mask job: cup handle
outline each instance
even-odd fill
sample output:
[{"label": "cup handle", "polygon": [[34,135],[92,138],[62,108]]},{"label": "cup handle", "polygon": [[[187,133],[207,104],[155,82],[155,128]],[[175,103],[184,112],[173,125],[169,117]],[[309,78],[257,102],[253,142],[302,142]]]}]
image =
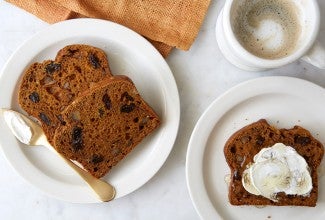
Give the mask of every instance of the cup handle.
[{"label": "cup handle", "polygon": [[325,50],[320,44],[318,41],[316,41],[312,48],[308,51],[306,55],[301,58],[303,60],[311,64],[316,67],[320,68],[321,69],[325,69]]}]

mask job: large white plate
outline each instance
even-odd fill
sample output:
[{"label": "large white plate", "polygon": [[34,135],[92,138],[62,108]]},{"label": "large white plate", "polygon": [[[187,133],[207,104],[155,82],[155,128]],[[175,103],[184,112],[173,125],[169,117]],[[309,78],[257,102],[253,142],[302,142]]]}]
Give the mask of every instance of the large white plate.
[{"label": "large white plate", "polygon": [[186,163],[186,170],[187,182],[191,198],[197,211],[202,219],[248,219],[252,220],[269,219],[309,219],[325,219],[325,179],[324,174],[325,164],[323,159],[321,166],[322,173],[319,182],[320,187],[318,204],[315,208],[301,207],[269,207],[259,208],[252,206],[246,206],[238,207],[230,205],[228,198],[228,187],[225,181],[225,176],[231,172],[224,157],[223,149],[226,141],[233,133],[244,126],[264,117],[270,124],[280,128],[289,128],[295,125],[300,125],[306,128],[318,139],[324,144],[325,140],[325,90],[318,86],[307,81],[295,78],[283,77],[264,77],[242,83],[231,89],[212,103],[199,120],[192,134],[189,144]]},{"label": "large white plate", "polygon": [[[17,103],[17,91],[21,75],[31,63],[48,59],[54,59],[58,50],[69,44],[88,44],[101,48],[107,53],[111,69],[113,74],[123,74],[129,76],[134,82],[142,96],[153,108],[161,118],[162,123],[158,130],[148,137],[104,178],[116,187],[117,194],[116,198],[126,195],[137,189],[150,179],[161,167],[172,149],[178,130],[180,111],[177,87],[171,71],[163,58],[151,44],[138,34],[127,28],[111,22],[94,19],[76,19],[63,22],[50,26],[45,30],[37,34],[21,46],[13,55],[6,64],[0,76],[0,107],[10,108],[16,110],[21,110]],[[20,175],[37,187],[50,195],[62,200],[73,202],[86,203],[99,202],[92,192],[77,175],[76,175],[54,154],[42,147],[34,148],[29,148],[19,143],[10,132],[2,120],[0,120],[0,144],[5,156],[14,168]]]}]

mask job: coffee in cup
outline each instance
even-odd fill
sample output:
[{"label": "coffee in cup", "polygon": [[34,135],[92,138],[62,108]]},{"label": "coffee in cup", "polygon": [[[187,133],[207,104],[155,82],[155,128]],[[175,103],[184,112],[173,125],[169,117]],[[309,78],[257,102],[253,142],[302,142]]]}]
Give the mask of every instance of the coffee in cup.
[{"label": "coffee in cup", "polygon": [[216,37],[219,48],[222,53],[229,62],[242,69],[250,71],[260,71],[280,67],[301,59],[317,67],[325,69],[325,50],[316,39],[319,30],[320,18],[319,8],[317,0],[226,0],[225,4],[218,17],[216,27]]},{"label": "coffee in cup", "polygon": [[291,1],[283,0],[245,0],[241,1],[237,1],[237,5],[233,5],[232,12],[233,17],[231,21],[234,34],[242,46],[248,51],[254,55],[266,59],[277,59],[288,56],[290,54],[295,51],[301,32],[301,25],[299,19],[299,10],[295,4]]}]

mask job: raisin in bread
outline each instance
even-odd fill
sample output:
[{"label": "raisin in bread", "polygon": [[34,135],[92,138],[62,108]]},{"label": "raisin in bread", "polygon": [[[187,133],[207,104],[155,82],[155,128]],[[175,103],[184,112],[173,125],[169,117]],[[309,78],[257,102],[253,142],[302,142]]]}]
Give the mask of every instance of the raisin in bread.
[{"label": "raisin in bread", "polygon": [[60,112],[68,106],[79,94],[90,87],[95,83],[107,77],[113,76],[110,71],[106,55],[101,49],[86,45],[69,45],[59,51],[54,61],[48,60],[41,63],[33,63],[24,73],[20,87],[18,97],[20,106],[29,114],[39,120],[46,135],[50,143],[54,144],[52,141],[55,130],[63,121]]},{"label": "raisin in bread", "polygon": [[62,113],[63,120],[65,121],[65,125],[61,125],[56,131],[54,137],[54,143],[57,151],[69,159],[77,161],[89,172],[94,176],[98,178],[103,176],[129,153],[149,134],[159,126],[160,122],[158,116],[153,110],[142,98],[139,94],[135,86],[130,79],[125,76],[116,76],[101,82],[81,95],[70,104]]},{"label": "raisin in bread", "polygon": [[[231,170],[231,181],[229,185],[229,200],[232,205],[251,205],[298,206],[316,206],[318,195],[318,178],[317,169],[319,166],[323,157],[324,151],[323,145],[311,135],[309,131],[299,126],[295,126],[290,129],[278,129],[268,124],[266,120],[262,119],[244,127],[232,135],[225,144],[224,151],[226,160]],[[310,169],[310,173],[312,178],[313,186],[309,196],[286,195],[285,193],[278,193],[277,196],[278,201],[274,202],[264,197],[251,194],[245,190],[242,184],[242,175],[248,164],[253,163],[254,156],[263,148],[270,147],[276,143],[282,143],[293,148],[303,157],[304,157]]]}]

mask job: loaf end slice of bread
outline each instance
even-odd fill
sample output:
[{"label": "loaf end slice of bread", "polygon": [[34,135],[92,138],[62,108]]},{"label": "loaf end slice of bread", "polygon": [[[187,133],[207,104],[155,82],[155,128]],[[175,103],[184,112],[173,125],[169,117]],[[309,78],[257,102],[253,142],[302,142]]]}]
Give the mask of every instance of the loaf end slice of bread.
[{"label": "loaf end slice of bread", "polygon": [[99,178],[105,175],[114,166],[128,154],[148,135],[159,126],[160,122],[159,118],[150,106],[142,99],[135,86],[130,79],[124,76],[116,76],[101,82],[81,95],[68,106],[62,113],[63,119],[66,124],[61,126],[55,131],[54,141],[57,151],[67,158],[78,162],[95,177]]},{"label": "loaf end slice of bread", "polygon": [[[317,171],[324,154],[324,149],[322,144],[312,136],[309,131],[299,126],[295,126],[290,129],[278,129],[268,124],[266,120],[262,119],[244,127],[232,135],[225,144],[224,150],[224,154],[231,171],[231,178],[229,186],[229,200],[232,205],[262,205],[285,206],[316,206],[318,195],[318,176]],[[242,184],[242,175],[248,164],[253,163],[254,156],[263,148],[270,147],[277,143],[282,143],[293,148],[303,157],[304,157],[310,169],[310,173],[312,178],[313,186],[312,190],[308,196],[288,195],[282,192],[277,194],[277,202],[273,201],[261,196],[254,195],[246,191]]]},{"label": "loaf end slice of bread", "polygon": [[69,45],[60,50],[57,55],[55,61],[49,60],[39,63],[34,63],[26,69],[21,82],[18,94],[18,100],[21,107],[30,115],[38,119],[40,122],[49,142],[53,144],[52,140],[56,128],[63,122],[60,113],[65,108],[82,92],[107,77],[113,76],[110,71],[105,53],[101,49],[86,45]]}]

